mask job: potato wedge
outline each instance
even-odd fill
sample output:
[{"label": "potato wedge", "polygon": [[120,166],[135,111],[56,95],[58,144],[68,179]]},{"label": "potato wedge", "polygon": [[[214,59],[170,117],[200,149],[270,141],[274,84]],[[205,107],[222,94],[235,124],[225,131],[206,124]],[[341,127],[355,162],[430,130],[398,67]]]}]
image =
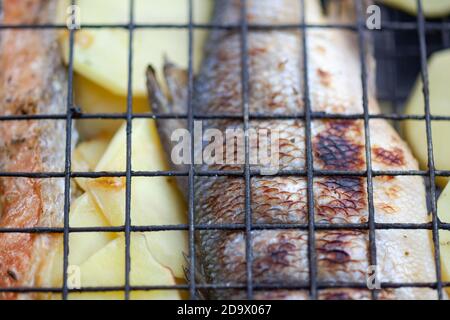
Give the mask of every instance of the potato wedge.
[{"label": "potato wedge", "polygon": [[[425,17],[435,18],[442,17],[446,16],[450,14],[450,0],[427,0],[422,2],[423,10]],[[383,4],[384,3],[391,6],[405,11],[411,14],[417,14],[417,0],[383,0]]]},{"label": "potato wedge", "polygon": [[[447,86],[450,82],[450,50],[446,50],[435,54],[434,53],[429,62],[430,98],[431,115],[439,116],[450,116],[450,91]],[[426,128],[425,121],[408,121],[403,122],[403,130],[405,137],[419,161],[423,169],[427,169],[428,160]],[[444,121],[432,121],[433,147],[435,161],[435,165],[438,170],[450,170],[450,148],[448,148],[447,139],[450,135],[450,122]],[[405,113],[411,115],[424,115],[424,100],[422,90],[422,81],[418,80],[416,85],[408,101]],[[443,188],[447,183],[449,178],[438,178],[437,183]]]},{"label": "potato wedge", "polygon": [[[69,237],[69,245],[70,249],[69,260],[69,265],[80,265],[91,256],[117,237],[115,234],[103,232],[91,232],[87,233],[71,233]],[[105,217],[88,194],[84,194],[73,203],[69,223],[71,227],[108,227],[108,222]]]},{"label": "potato wedge", "polygon": [[[72,171],[77,172],[90,172],[94,170],[107,148],[110,140],[109,136],[103,136],[98,138],[80,143],[76,148],[73,153],[72,158]],[[78,186],[85,191],[86,187],[85,182],[90,179],[83,178],[74,178]]]},{"label": "potato wedge", "polygon": [[[84,113],[124,113],[127,109],[127,99],[126,95],[115,95],[104,87],[75,72],[74,76],[75,104],[80,107]],[[87,120],[81,120],[77,121],[77,128],[80,134],[83,139],[95,139],[99,136],[112,136],[122,126],[123,121],[107,119],[91,119]],[[147,97],[133,97],[133,112],[142,113],[149,111],[149,103]]]},{"label": "potato wedge", "polygon": [[[76,72],[107,89],[117,95],[127,95],[128,67],[128,52],[129,34],[127,30],[114,28],[106,29],[82,29],[77,32],[75,43],[74,68]],[[160,71],[163,63],[163,58],[165,54],[174,62],[187,68],[188,62],[188,34],[187,29],[162,29],[158,30],[136,29],[134,33],[133,82],[133,96],[146,97],[145,70],[150,63]],[[188,19],[187,1],[171,0],[135,0],[135,17],[136,23],[155,23],[186,24]],[[76,2],[79,7],[81,24],[124,24],[129,22],[129,0],[80,0]],[[207,23],[210,19],[212,8],[212,1],[195,0],[195,22],[200,23]],[[194,57],[194,64],[197,69],[200,63],[203,44],[207,35],[206,31],[195,31],[194,44],[196,53]],[[61,36],[61,43],[66,61],[68,57],[69,41],[68,32],[64,31]],[[60,20],[64,22],[67,20],[67,8],[70,2],[66,0],[60,3]]]},{"label": "potato wedge", "polygon": [[[91,257],[81,265],[80,269],[81,287],[124,286],[125,278],[125,236],[121,236],[110,243]],[[130,284],[136,286],[169,285],[176,285],[175,280],[170,270],[161,266],[153,257],[149,249],[149,245],[146,237],[142,234],[133,233],[130,238],[130,251],[131,261]],[[175,290],[160,290],[156,291],[146,291],[132,292],[130,298],[133,299],[168,299],[173,300],[180,299],[180,294]],[[69,299],[106,299],[121,300],[125,297],[123,292],[109,292],[105,293],[73,293],[69,295]]]},{"label": "potato wedge", "polygon": [[[131,220],[133,225],[140,226],[178,225],[186,223],[186,207],[173,179],[165,177],[133,177],[131,185]],[[133,120],[132,141],[132,171],[147,171],[166,170],[167,166],[154,122],[147,119]],[[126,185],[124,177],[107,177],[87,181],[87,189],[106,217],[111,225],[116,226],[124,225],[125,219],[125,197]],[[184,261],[183,252],[187,252],[187,240],[185,232],[177,231],[167,231],[163,232],[151,232],[146,234],[152,254],[158,262],[171,269],[175,276],[181,279],[184,275],[183,269]],[[124,125],[117,133],[97,166],[96,171],[124,172],[126,168],[126,126]]]},{"label": "potato wedge", "polygon": [[[91,256],[100,250],[117,237],[114,233],[93,232],[89,233],[71,233],[69,237],[69,266],[79,267],[83,263]],[[94,202],[90,198],[88,194],[84,194],[72,203],[69,221],[70,227],[105,227],[109,226],[108,222]],[[43,276],[43,281],[49,281],[48,285],[53,286],[61,286],[62,281],[63,263],[63,246],[62,237],[56,241],[60,241],[60,246],[54,251],[49,254],[49,257],[52,261],[52,267],[48,270],[49,272]]]},{"label": "potato wedge", "polygon": [[[125,240],[123,234],[99,232],[91,233],[71,233],[69,239],[69,274],[68,283],[69,287],[121,286],[124,282]],[[170,270],[157,262],[151,255],[147,238],[144,234],[131,234],[131,241],[131,285],[142,286],[149,285],[171,285],[176,284],[174,277]],[[73,202],[70,218],[70,227],[105,227],[109,225],[106,219],[90,198],[88,194],[84,194]],[[53,262],[53,267],[48,271],[49,286],[61,287],[62,279],[63,248],[61,241],[60,247],[48,256]],[[175,290],[160,290],[158,291],[137,291],[131,293],[130,298],[147,300],[156,299],[180,299],[180,293]],[[123,292],[94,292],[90,293],[69,293],[69,299],[88,299],[92,300],[103,299],[120,300],[124,298]],[[60,299],[60,295],[52,294],[45,298]]]},{"label": "potato wedge", "polygon": [[[441,260],[442,268],[443,280],[447,282],[450,281],[450,231],[445,230],[441,230],[439,234],[440,236],[440,244]],[[438,215],[442,223],[450,223],[450,183],[442,193],[438,201]],[[447,291],[450,295],[450,288],[447,288]]]}]

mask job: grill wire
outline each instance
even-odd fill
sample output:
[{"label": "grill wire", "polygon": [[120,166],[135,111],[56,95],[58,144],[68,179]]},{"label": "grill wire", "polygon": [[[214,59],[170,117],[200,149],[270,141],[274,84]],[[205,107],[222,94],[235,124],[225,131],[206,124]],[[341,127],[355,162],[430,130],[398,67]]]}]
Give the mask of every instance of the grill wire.
[{"label": "grill wire", "polygon": [[[50,288],[30,287],[0,288],[0,292],[29,293],[60,293],[65,300],[71,292],[101,292],[124,291],[124,299],[129,299],[131,291],[170,290],[187,290],[191,299],[198,299],[198,291],[204,289],[245,289],[249,299],[253,298],[254,290],[286,289],[291,290],[309,290],[311,299],[318,299],[318,290],[333,288],[356,288],[367,289],[367,283],[339,283],[318,281],[315,242],[315,230],[365,230],[369,232],[369,257],[371,265],[376,265],[376,253],[375,230],[432,230],[437,281],[429,283],[380,283],[381,289],[410,287],[421,288],[431,288],[437,291],[439,299],[443,299],[443,291],[450,283],[442,280],[440,259],[439,230],[450,230],[450,224],[440,222],[437,216],[435,177],[450,177],[450,170],[436,170],[434,163],[431,121],[450,121],[450,117],[431,115],[427,61],[429,50],[427,36],[440,39],[442,44],[432,50],[450,46],[450,20],[426,21],[422,8],[422,0],[417,0],[417,19],[402,17],[394,10],[383,9],[382,31],[374,32],[377,39],[385,49],[383,53],[376,51],[376,58],[383,61],[389,76],[394,79],[389,89],[379,91],[378,99],[392,103],[394,112],[373,115],[368,112],[368,93],[365,36],[367,31],[365,24],[365,13],[361,1],[354,1],[358,19],[356,25],[319,24],[307,24],[305,18],[305,0],[300,0],[302,11],[300,25],[249,25],[246,19],[246,0],[242,0],[241,20],[238,25],[197,24],[193,22],[194,0],[185,0],[189,3],[188,24],[138,24],[134,22],[135,0],[129,0],[129,24],[91,24],[81,26],[86,29],[115,28],[129,30],[127,107],[126,113],[108,114],[85,114],[73,102],[74,41],[77,30],[70,29],[67,110],[65,114],[15,115],[0,116],[0,121],[55,120],[66,120],[65,172],[0,172],[0,177],[41,179],[64,178],[64,226],[59,228],[40,227],[28,228],[0,228],[0,233],[63,234],[64,239],[63,286]],[[186,118],[192,135],[195,120],[220,119],[243,120],[245,130],[249,128],[249,120],[284,119],[304,119],[307,157],[305,170],[281,170],[278,175],[307,177],[308,224],[252,224],[250,183],[252,178],[261,176],[260,171],[251,169],[249,163],[249,137],[245,136],[245,170],[235,171],[197,171],[192,164],[187,172],[171,171],[133,171],[131,164],[132,120],[140,118],[161,119]],[[305,112],[290,116],[263,114],[250,114],[249,109],[249,79],[247,47],[248,30],[300,29],[301,33],[303,65],[308,65],[308,30],[312,28],[339,29],[351,30],[357,33],[362,67],[363,114],[340,115],[312,112],[309,98],[308,71],[306,67],[303,75]],[[175,29],[186,30],[189,36],[188,83],[188,114],[132,113],[133,97],[133,37],[135,29]],[[193,89],[194,85],[193,56],[194,31],[198,29],[214,29],[239,30],[241,34],[241,48],[242,114],[196,115],[193,109]],[[134,286],[130,284],[131,259],[130,254],[130,235],[134,232],[159,232],[185,229],[189,234],[188,283],[169,286]],[[69,288],[68,277],[69,233],[123,232],[125,236],[125,286]],[[251,234],[252,230],[272,230],[291,229],[308,231],[309,282],[305,283],[261,285],[253,282]],[[113,119],[126,121],[126,172],[71,172],[72,123],[76,119]],[[394,122],[398,129],[398,123],[405,120],[425,121],[428,151],[428,170],[382,171],[372,171],[369,124],[372,119],[384,119]],[[131,182],[134,177],[161,177],[186,176],[189,182],[188,205],[188,224],[155,226],[133,226],[130,213]],[[97,178],[102,177],[126,177],[126,200],[124,225],[117,227],[91,227],[81,228],[69,227],[70,197],[70,182],[72,178]],[[313,166],[311,124],[314,119],[359,119],[365,121],[366,171],[317,170]],[[246,233],[247,280],[245,284],[197,283],[195,278],[196,256],[194,240],[197,230],[240,230]],[[423,176],[427,181],[428,202],[433,222],[424,224],[402,223],[376,223],[374,218],[373,189],[372,179],[379,176]],[[316,176],[343,176],[366,177],[367,183],[369,223],[349,224],[315,225],[314,214],[313,181]],[[194,178],[220,176],[241,177],[245,179],[245,224],[204,225],[194,223]],[[398,64],[403,54],[410,56],[420,65],[420,72],[423,83],[424,115],[402,115],[400,107],[407,95],[408,90],[399,90],[397,82],[399,73]],[[416,32],[415,40],[419,42],[415,52],[407,51],[401,54],[396,42],[410,32]],[[10,25],[0,24],[0,31],[10,29],[66,29],[66,25],[51,24],[31,25]],[[371,291],[373,299],[377,299],[378,289]]]}]

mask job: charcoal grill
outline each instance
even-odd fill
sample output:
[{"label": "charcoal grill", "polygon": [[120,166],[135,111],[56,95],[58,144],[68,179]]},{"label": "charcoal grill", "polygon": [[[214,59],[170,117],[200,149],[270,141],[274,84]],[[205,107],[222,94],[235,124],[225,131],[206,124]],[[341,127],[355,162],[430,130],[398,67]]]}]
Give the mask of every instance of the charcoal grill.
[{"label": "charcoal grill", "polygon": [[[60,293],[65,300],[70,292],[100,292],[123,291],[125,299],[129,299],[131,291],[166,290],[176,289],[188,291],[191,299],[199,298],[198,292],[204,289],[220,290],[243,289],[251,300],[256,290],[286,289],[291,290],[308,290],[312,299],[318,299],[318,290],[328,288],[367,288],[367,283],[327,283],[318,281],[316,259],[315,230],[367,230],[369,235],[370,265],[376,265],[375,230],[386,229],[432,230],[437,282],[427,283],[380,283],[381,289],[408,287],[431,288],[437,291],[439,299],[443,299],[445,287],[450,287],[450,283],[442,281],[439,240],[439,230],[450,230],[450,224],[440,222],[437,215],[436,200],[438,191],[434,182],[436,177],[450,177],[450,171],[437,170],[434,165],[431,121],[450,121],[450,117],[431,115],[427,63],[427,58],[432,51],[450,47],[450,19],[426,21],[422,8],[422,0],[417,0],[418,14],[416,18],[382,7],[382,31],[367,31],[365,23],[366,15],[361,1],[355,1],[355,9],[359,17],[357,23],[351,25],[323,24],[319,25],[307,24],[304,15],[299,25],[250,25],[246,20],[245,0],[241,0],[243,4],[240,23],[235,25],[198,24],[193,22],[193,0],[183,0],[189,3],[188,24],[137,24],[134,20],[134,0],[129,0],[129,24],[98,24],[82,25],[84,29],[116,28],[129,30],[128,77],[128,93],[126,113],[114,114],[84,114],[73,102],[73,66],[75,29],[70,29],[70,48],[69,52],[67,114],[56,114],[0,116],[0,121],[43,120],[63,120],[67,122],[65,149],[65,172],[0,172],[0,177],[23,177],[35,179],[63,178],[65,182],[64,203],[64,226],[60,228],[1,228],[0,233],[41,233],[62,234],[64,240],[63,287],[43,288],[34,287],[0,288],[0,292],[33,293]],[[250,180],[262,174],[250,168],[248,136],[245,141],[246,163],[242,171],[197,171],[192,164],[187,172],[169,171],[145,172],[133,171],[131,164],[132,120],[139,118],[164,119],[185,118],[192,132],[194,121],[215,118],[243,120],[245,130],[249,128],[249,121],[260,119],[304,119],[306,126],[306,170],[296,171],[280,171],[278,175],[301,176],[307,178],[308,224],[257,224],[252,222]],[[247,43],[248,31],[252,29],[277,29],[296,28],[302,31],[303,63],[307,65],[308,53],[305,48],[308,41],[308,30],[315,28],[342,29],[351,30],[358,35],[362,71],[361,78],[364,110],[363,114],[342,115],[338,114],[325,114],[312,112],[309,99],[308,74],[304,73],[304,96],[305,112],[297,115],[279,116],[250,113],[248,101],[248,68]],[[185,30],[189,33],[188,49],[189,53],[189,102],[187,114],[138,114],[132,112],[133,37],[135,29],[162,29],[167,28]],[[195,115],[193,108],[193,39],[195,29],[235,29],[241,32],[242,96],[242,115]],[[130,281],[130,234],[134,232],[157,232],[185,229],[189,234],[187,283],[170,286],[131,286]],[[126,240],[124,286],[114,287],[94,287],[73,289],[68,286],[68,272],[69,234],[78,232],[124,232]],[[299,284],[260,285],[253,282],[251,230],[291,229],[308,230],[309,282]],[[127,159],[125,172],[75,172],[71,171],[72,135],[70,128],[75,119],[113,119],[126,121],[126,141]],[[428,170],[406,171],[373,171],[371,162],[369,122],[373,119],[386,119],[397,124],[405,120],[425,121],[428,147]],[[133,177],[154,177],[159,176],[188,176],[189,187],[188,208],[188,224],[164,226],[133,226],[130,213],[131,181]],[[123,226],[103,228],[74,228],[69,226],[71,179],[78,177],[86,178],[113,177],[126,177],[126,218]],[[313,166],[311,135],[311,122],[315,119],[359,119],[364,121],[367,168],[363,171],[316,170]],[[243,284],[234,285],[217,283],[208,284],[196,282],[195,271],[196,261],[195,232],[199,230],[243,230],[246,234],[247,281]],[[423,176],[427,181],[428,204],[433,222],[424,224],[396,223],[375,223],[373,199],[373,176]],[[313,181],[316,176],[361,176],[367,179],[367,186],[369,218],[367,223],[351,224],[316,225],[314,219]],[[194,223],[194,177],[214,175],[241,177],[245,179],[245,224],[200,225]],[[380,101],[389,103],[390,109],[381,114],[373,115],[368,113],[368,93],[365,36],[369,32],[374,35],[376,46],[375,53],[378,63],[378,97]],[[424,85],[425,115],[402,115],[401,108],[416,77],[420,72]],[[49,24],[35,25],[0,25],[0,30],[11,29],[66,29],[66,25]],[[372,298],[377,299],[380,288],[371,291]],[[303,9],[305,0],[299,0]]]}]

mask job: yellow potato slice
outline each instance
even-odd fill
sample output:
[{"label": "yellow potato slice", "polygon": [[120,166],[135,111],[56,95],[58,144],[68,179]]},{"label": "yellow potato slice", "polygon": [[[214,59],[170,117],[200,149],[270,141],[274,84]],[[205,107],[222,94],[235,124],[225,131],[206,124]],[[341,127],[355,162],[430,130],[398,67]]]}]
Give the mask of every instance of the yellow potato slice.
[{"label": "yellow potato slice", "polygon": [[[124,113],[127,109],[127,99],[126,95],[116,95],[112,93],[104,87],[75,72],[74,79],[75,102],[77,106],[81,108],[84,113],[93,113],[97,114],[104,113]],[[124,121],[120,120],[102,119],[91,119],[87,120],[78,120],[76,123],[78,131],[83,139],[95,139],[99,136],[112,136],[120,127]],[[133,112],[142,113],[150,111],[148,99],[145,97],[133,97]]]},{"label": "yellow potato slice", "polygon": [[[115,234],[103,232],[90,232],[86,233],[71,233],[69,237],[69,246],[70,250],[69,259],[69,264],[79,266],[88,258],[96,252],[105,246],[116,237]],[[94,201],[92,201],[88,194],[84,194],[73,203],[69,223],[71,227],[108,227],[108,222],[105,217],[96,205]]]},{"label": "yellow potato slice", "polygon": [[[178,225],[186,223],[186,207],[173,179],[165,177],[133,177],[131,185],[131,220],[133,225],[140,226]],[[146,119],[133,120],[132,141],[132,171],[148,171],[167,170],[167,166],[165,161],[154,121]],[[99,206],[111,225],[116,226],[124,225],[125,219],[125,194],[126,188],[125,177],[106,177],[87,181],[87,190]],[[150,232],[146,234],[150,245],[150,249],[155,259],[163,265],[171,269],[175,276],[181,279],[184,275],[183,269],[184,261],[183,252],[187,252],[187,242],[186,233],[181,231],[166,231],[162,232]],[[126,171],[126,126],[124,125],[117,133],[97,166],[96,171],[122,172]]]},{"label": "yellow potato slice", "polygon": [[[443,280],[447,282],[450,281],[450,231],[443,230],[439,232],[440,236],[440,242],[441,262],[442,266]],[[438,215],[442,223],[450,223],[450,183],[440,196],[438,203]],[[448,293],[450,294],[450,288],[447,288]]]},{"label": "yellow potato slice", "polygon": [[[101,249],[117,237],[115,234],[103,232],[90,232],[88,233],[71,233],[69,236],[69,266],[77,268],[91,256]],[[90,198],[88,194],[84,194],[72,203],[69,221],[71,227],[108,227],[108,222],[94,202]],[[44,273],[41,280],[50,286],[61,286],[62,281],[63,263],[63,248],[62,237],[54,240],[61,242],[56,250],[51,251],[48,258],[52,261],[51,268],[47,269],[48,273]]]},{"label": "yellow potato slice", "polygon": [[[435,54],[431,57],[428,68],[430,83],[430,102],[431,114],[437,116],[450,116],[450,92],[448,85],[450,82],[450,50],[446,50]],[[448,148],[447,140],[450,135],[450,122],[446,121],[432,121],[433,147],[435,161],[435,165],[438,170],[450,170],[450,148]],[[422,168],[427,170],[428,161],[426,125],[424,120],[418,121],[408,121],[404,122],[403,128],[405,136],[415,155],[418,158]],[[422,90],[422,80],[418,80],[416,85],[406,107],[406,114],[413,115],[424,115],[424,100]],[[440,177],[437,181],[440,186],[444,187],[449,179]]]},{"label": "yellow potato slice", "polygon": [[[125,280],[125,236],[121,236],[110,243],[91,257],[81,265],[80,270],[81,287],[103,287],[124,286]],[[130,284],[136,286],[168,285],[168,286],[177,284],[170,270],[161,266],[153,257],[149,249],[149,245],[146,238],[143,234],[132,234],[130,237],[130,255],[131,261]],[[133,299],[169,299],[171,300],[180,299],[180,295],[178,291],[174,290],[158,290],[156,291],[146,291],[132,292],[130,298]],[[73,293],[69,294],[69,299],[107,299],[120,300],[124,298],[123,292],[111,292],[97,293]]]},{"label": "yellow potato slice", "polygon": [[[112,286],[123,286],[125,270],[125,240],[123,234],[100,232],[91,232],[87,233],[71,233],[69,237],[69,255],[68,284],[69,288]],[[165,285],[172,285],[176,284],[174,277],[170,270],[162,266],[153,258],[147,238],[144,234],[131,234],[131,263],[130,284],[138,286]],[[87,193],[73,202],[70,218],[70,227],[105,227],[109,225],[106,219]],[[41,284],[56,287],[61,286],[62,280],[62,270],[63,254],[62,239],[58,239],[61,243],[57,250],[50,253],[49,257],[52,261],[52,266],[43,277]],[[180,299],[180,292],[173,290],[156,290],[154,291],[137,291],[131,293],[130,298],[147,300],[156,299]],[[88,299],[92,300],[107,299],[120,300],[124,298],[123,292],[91,292],[87,293],[69,293],[69,299]],[[60,299],[60,295],[55,294],[41,296],[43,298]]]},{"label": "yellow potato slice", "polygon": [[[85,141],[79,144],[74,151],[72,157],[72,172],[92,172],[95,168],[106,150],[109,144],[110,138],[107,136],[103,136],[96,139]],[[74,178],[78,186],[85,191],[86,189],[86,182],[90,179],[84,178]]]},{"label": "yellow potato slice", "polygon": [[[425,16],[432,18],[447,16],[450,12],[450,0],[425,0],[421,2]],[[405,11],[411,14],[417,14],[417,0],[382,0],[386,4]]]},{"label": "yellow potato slice", "polygon": [[[107,28],[105,29],[82,29],[77,32],[75,43],[74,68],[76,72],[107,89],[117,95],[127,95],[128,73],[129,33],[126,29]],[[151,30],[138,28],[134,30],[133,57],[133,95],[139,97],[146,97],[146,90],[145,71],[149,64],[154,65],[160,73],[165,53],[174,62],[187,68],[188,62],[188,41],[189,37],[187,29],[167,29]],[[188,18],[187,1],[171,0],[135,0],[135,23],[156,23],[187,24]],[[81,25],[86,24],[116,24],[128,23],[129,0],[80,0],[76,2],[79,7]],[[195,23],[207,23],[210,19],[212,8],[212,1],[194,0]],[[194,65],[197,70],[201,60],[201,54],[207,32],[203,30],[195,31],[193,46],[196,53],[194,57]],[[69,39],[68,32],[64,31],[61,36],[61,43],[66,62],[68,59]],[[68,1],[61,1],[59,12],[60,20],[66,22]]]}]

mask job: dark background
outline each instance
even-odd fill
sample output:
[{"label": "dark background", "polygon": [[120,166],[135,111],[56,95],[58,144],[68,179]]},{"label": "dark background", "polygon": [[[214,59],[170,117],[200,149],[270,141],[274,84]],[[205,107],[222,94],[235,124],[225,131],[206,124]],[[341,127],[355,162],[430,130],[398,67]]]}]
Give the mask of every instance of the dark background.
[{"label": "dark background", "polygon": [[[414,84],[420,73],[420,57],[419,38],[417,30],[383,30],[373,33],[375,41],[375,55],[377,63],[377,87],[379,100],[389,107],[386,111],[402,113],[404,104],[409,95]],[[437,30],[427,31],[426,37],[428,56],[435,52],[446,48],[450,48],[450,34],[449,29],[443,26],[442,30]],[[382,21],[407,22],[416,22],[418,17],[409,15],[400,11],[382,6]],[[448,23],[450,19],[431,19],[426,20],[441,23]]]}]

